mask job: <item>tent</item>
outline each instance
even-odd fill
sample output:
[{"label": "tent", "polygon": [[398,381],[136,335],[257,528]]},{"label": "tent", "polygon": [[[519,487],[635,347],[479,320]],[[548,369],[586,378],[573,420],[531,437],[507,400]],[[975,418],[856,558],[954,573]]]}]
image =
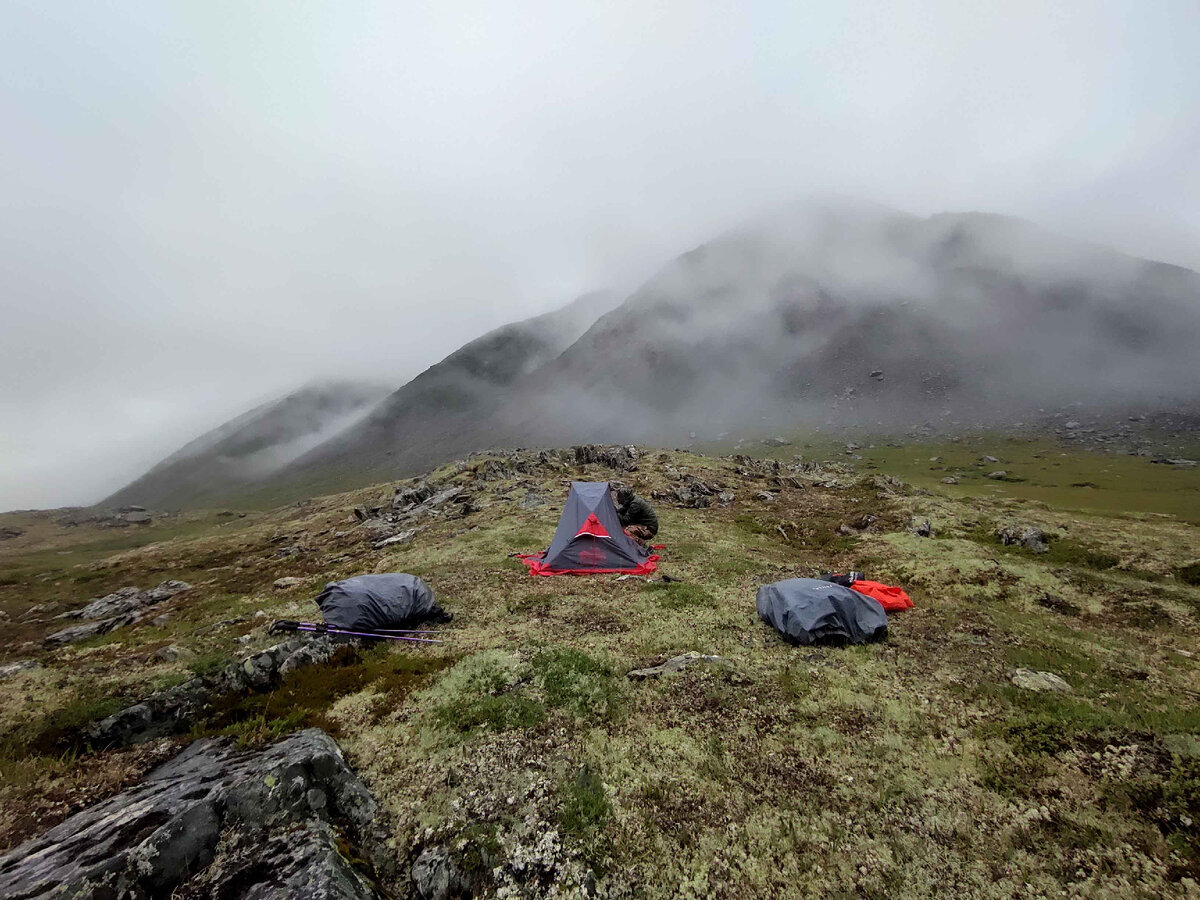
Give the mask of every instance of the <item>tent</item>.
[{"label": "tent", "polygon": [[843,645],[848,643],[861,644],[885,639],[887,635],[887,615],[878,601],[841,585],[819,579],[797,578],[762,586],[757,592],[756,605],[759,616],[779,631],[788,642],[806,645],[824,643]]},{"label": "tent", "polygon": [[400,628],[421,620],[445,621],[450,618],[436,602],[434,592],[424,580],[417,576],[405,573],[383,573],[362,575],[327,584],[316,600],[326,624],[345,629],[369,631]]},{"label": "tent", "polygon": [[521,557],[533,575],[625,573],[647,575],[655,572],[659,556],[651,554],[623,531],[606,482],[573,482],[555,534],[549,548],[542,553]]}]

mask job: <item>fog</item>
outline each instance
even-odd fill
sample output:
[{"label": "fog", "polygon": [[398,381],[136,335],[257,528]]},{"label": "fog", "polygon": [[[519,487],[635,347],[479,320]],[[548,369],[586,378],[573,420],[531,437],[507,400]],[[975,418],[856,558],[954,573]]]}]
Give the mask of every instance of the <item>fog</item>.
[{"label": "fog", "polygon": [[467,341],[503,323],[552,309],[593,288],[630,293],[675,256],[791,196],[834,190],[924,216],[944,210],[1001,212],[1141,256],[1200,269],[1200,66],[1200,8],[1194,2],[924,3],[738,3],[470,4],[10,3],[0,14],[0,508],[92,503],[206,430],[303,384],[331,377],[402,383]]}]

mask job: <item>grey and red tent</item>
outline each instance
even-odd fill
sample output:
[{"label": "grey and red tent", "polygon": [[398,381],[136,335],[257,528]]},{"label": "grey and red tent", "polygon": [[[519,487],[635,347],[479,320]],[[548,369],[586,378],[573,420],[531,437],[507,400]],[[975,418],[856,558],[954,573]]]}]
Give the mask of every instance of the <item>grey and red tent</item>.
[{"label": "grey and red tent", "polygon": [[555,534],[549,548],[542,553],[521,557],[533,575],[625,573],[644,575],[654,573],[659,556],[652,554],[623,531],[606,482],[573,482]]}]

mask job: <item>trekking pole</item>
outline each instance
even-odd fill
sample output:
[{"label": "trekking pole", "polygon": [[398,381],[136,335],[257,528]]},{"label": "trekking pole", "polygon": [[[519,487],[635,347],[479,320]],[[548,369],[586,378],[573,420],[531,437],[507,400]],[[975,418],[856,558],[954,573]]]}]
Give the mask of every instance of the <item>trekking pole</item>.
[{"label": "trekking pole", "polygon": [[[372,639],[384,639],[410,642],[442,644],[442,640],[409,636],[404,634],[393,634],[377,632],[358,632],[340,628],[322,623],[297,622],[282,620],[274,623],[271,627],[270,631],[292,631],[337,636],[358,637]],[[421,632],[425,633],[437,633],[435,632]]]},{"label": "trekking pole", "polygon": [[444,641],[432,639],[393,634],[385,634],[377,632],[360,632],[332,627],[307,627],[301,626],[296,630],[310,633],[335,635],[373,639],[381,639],[425,643],[444,643]]}]

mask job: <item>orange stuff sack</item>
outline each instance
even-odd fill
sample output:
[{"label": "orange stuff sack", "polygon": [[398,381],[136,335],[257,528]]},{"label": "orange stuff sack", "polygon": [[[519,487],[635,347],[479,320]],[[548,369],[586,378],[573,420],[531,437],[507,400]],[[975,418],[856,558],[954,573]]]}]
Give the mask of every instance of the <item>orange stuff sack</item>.
[{"label": "orange stuff sack", "polygon": [[876,600],[888,612],[904,610],[913,608],[914,604],[908,594],[901,588],[867,580],[857,580],[850,585],[853,590]]}]

